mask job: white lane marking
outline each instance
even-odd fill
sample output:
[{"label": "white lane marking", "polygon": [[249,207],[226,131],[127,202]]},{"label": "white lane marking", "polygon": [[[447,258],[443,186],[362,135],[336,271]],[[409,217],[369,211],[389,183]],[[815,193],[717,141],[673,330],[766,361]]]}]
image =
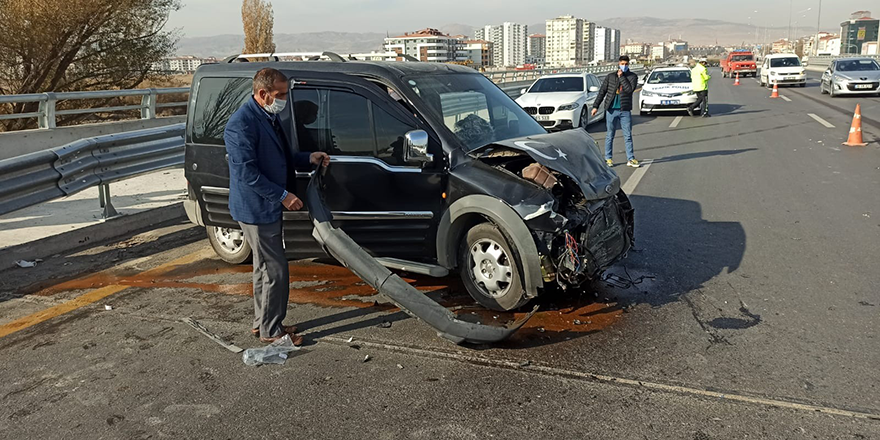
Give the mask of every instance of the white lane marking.
[{"label": "white lane marking", "polygon": [[834,128],[836,127],[815,114],[809,113],[808,116],[815,120],[824,126],[828,128]]},{"label": "white lane marking", "polygon": [[653,161],[651,160],[646,160],[641,162],[641,166],[635,170],[628,180],[624,183],[621,187],[625,194],[629,195],[633,193],[640,181],[646,173]]},{"label": "white lane marking", "polygon": [[[769,407],[774,407],[862,419],[880,420],[880,414],[845,410],[832,407],[797,403],[779,399],[755,397],[745,395],[684,386],[666,384],[614,376],[541,365],[534,362],[524,363],[514,360],[494,359],[444,351],[437,349],[425,349],[408,346],[361,340],[357,344],[369,348],[428,358],[445,360],[508,370],[521,371],[552,377],[565,378],[609,384],[616,386],[626,386],[646,389],[669,394],[682,394],[704,398],[708,397],[722,402],[726,400]],[[351,346],[347,339],[333,336],[324,336],[316,339],[341,346]]]},{"label": "white lane marking", "polygon": [[676,128],[680,122],[683,118],[682,116],[677,116],[672,122],[669,127],[672,128]]},{"label": "white lane marking", "polygon": [[792,100],[786,96],[782,95],[780,95],[780,98],[788,102],[791,102]]}]

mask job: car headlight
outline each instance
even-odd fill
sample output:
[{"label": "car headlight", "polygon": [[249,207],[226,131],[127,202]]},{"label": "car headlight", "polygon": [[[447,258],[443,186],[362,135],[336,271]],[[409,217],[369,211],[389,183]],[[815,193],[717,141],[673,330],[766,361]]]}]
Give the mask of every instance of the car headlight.
[{"label": "car headlight", "polygon": [[805,70],[801,70],[800,75],[805,75],[806,71]]},{"label": "car headlight", "polygon": [[557,108],[557,111],[570,111],[575,109],[579,107],[579,104],[576,102],[568,104],[562,105]]},{"label": "car headlight", "polygon": [[775,71],[771,71],[768,73],[772,76],[775,76],[776,74],[776,72]]},{"label": "car headlight", "polygon": [[696,92],[692,90],[689,90],[685,92],[682,94],[686,96],[691,95],[695,95],[696,93]]},{"label": "car headlight", "polygon": [[642,90],[640,93],[642,97],[652,97],[656,96],[656,93],[650,92],[651,91]]}]

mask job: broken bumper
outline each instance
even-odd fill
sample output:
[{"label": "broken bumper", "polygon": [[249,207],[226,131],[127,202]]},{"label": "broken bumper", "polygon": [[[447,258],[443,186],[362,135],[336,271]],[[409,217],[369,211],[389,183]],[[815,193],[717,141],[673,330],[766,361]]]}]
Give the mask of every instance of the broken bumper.
[{"label": "broken bumper", "polygon": [[322,245],[326,252],[335,258],[373,288],[390,299],[403,310],[412,316],[422,320],[437,330],[439,335],[457,344],[466,342],[479,344],[498,342],[508,338],[526,323],[537,310],[537,306],[527,315],[506,327],[497,327],[460,321],[454,314],[413,287],[391,272],[363,249],[342,230],[331,225],[332,215],[324,203],[321,191],[321,179],[323,169],[319,168],[314,174],[307,190],[307,207],[314,226],[313,237]]}]

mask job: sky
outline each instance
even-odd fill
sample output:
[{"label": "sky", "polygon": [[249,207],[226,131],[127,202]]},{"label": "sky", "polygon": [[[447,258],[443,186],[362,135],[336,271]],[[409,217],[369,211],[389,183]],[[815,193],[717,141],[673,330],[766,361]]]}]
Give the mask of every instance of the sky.
[{"label": "sky", "polygon": [[[816,26],[820,0],[738,0],[734,2],[717,0],[627,0],[627,11],[621,10],[617,1],[583,0],[444,0],[438,1],[416,0],[273,0],[276,33],[292,33],[326,31],[364,32],[409,31],[452,24],[478,26],[508,21],[531,25],[561,15],[572,15],[601,23],[601,19],[614,17],[703,18],[745,23],[761,26],[788,26],[790,6],[797,25]],[[241,0],[182,0],[185,6],[170,16],[168,28],[180,28],[185,37],[200,37],[224,34],[242,34],[240,12]],[[874,15],[880,15],[880,3],[863,0],[825,0],[822,5],[822,28],[835,28],[854,11],[875,8]]]}]

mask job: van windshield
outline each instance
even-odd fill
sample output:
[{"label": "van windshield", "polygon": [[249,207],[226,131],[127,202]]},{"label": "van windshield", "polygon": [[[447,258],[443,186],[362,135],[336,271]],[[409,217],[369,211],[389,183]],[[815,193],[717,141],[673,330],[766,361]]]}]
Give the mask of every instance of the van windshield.
[{"label": "van windshield", "polygon": [[424,75],[406,76],[404,80],[418,97],[424,102],[436,118],[443,121],[444,125],[457,137],[467,152],[495,142],[519,137],[543,134],[547,131],[514,101],[482,74],[460,74]]},{"label": "van windshield", "polygon": [[770,67],[794,67],[801,66],[800,60],[796,57],[787,57],[783,58],[774,58],[770,60]]}]

